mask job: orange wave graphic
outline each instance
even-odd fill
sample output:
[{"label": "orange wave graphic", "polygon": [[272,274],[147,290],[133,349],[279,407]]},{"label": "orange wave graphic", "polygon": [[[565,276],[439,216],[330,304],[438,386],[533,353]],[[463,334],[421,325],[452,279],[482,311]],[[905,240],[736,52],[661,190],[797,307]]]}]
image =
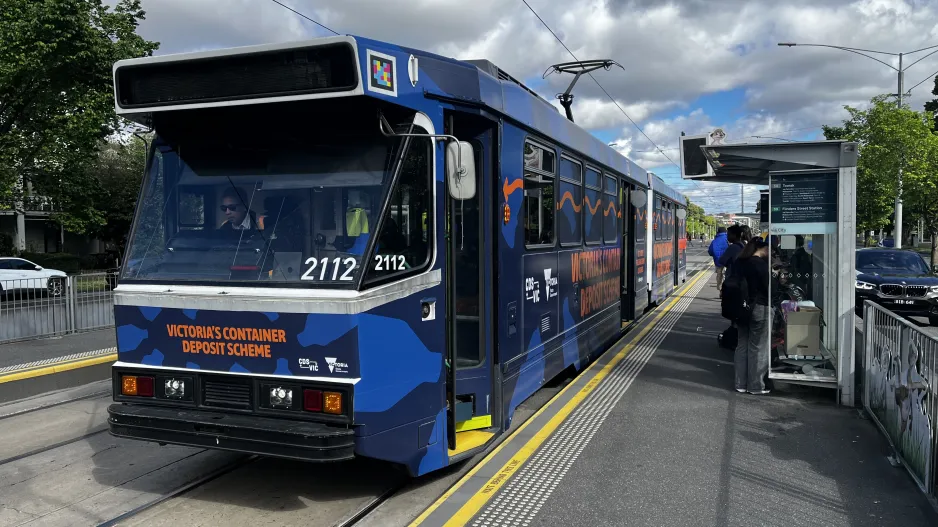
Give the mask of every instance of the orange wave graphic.
[{"label": "orange wave graphic", "polygon": [[514,192],[523,188],[523,178],[519,178],[509,183],[507,177],[503,183],[503,193],[505,201],[507,202],[510,195],[514,193]]},{"label": "orange wave graphic", "polygon": [[559,203],[558,202],[557,210],[561,210],[565,202],[569,201],[573,209],[576,213],[581,213],[582,205],[575,202],[571,192],[565,191],[563,195]]},{"label": "orange wave graphic", "polygon": [[611,201],[610,201],[608,206],[604,212],[604,216],[609,216],[611,210],[614,213],[616,213],[615,203]]},{"label": "orange wave graphic", "polygon": [[588,197],[589,196],[584,196],[584,202],[589,210],[590,214],[595,215],[599,208],[601,204],[602,200],[601,198],[598,199],[595,205],[596,206],[592,205]]}]

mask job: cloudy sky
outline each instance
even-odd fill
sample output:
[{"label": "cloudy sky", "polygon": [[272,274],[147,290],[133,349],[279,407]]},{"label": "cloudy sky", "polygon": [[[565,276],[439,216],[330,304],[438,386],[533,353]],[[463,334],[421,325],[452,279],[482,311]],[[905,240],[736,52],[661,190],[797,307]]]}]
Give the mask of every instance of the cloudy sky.
[{"label": "cloudy sky", "polygon": [[[938,0],[676,0],[527,0],[578,58],[613,58],[625,68],[598,72],[595,76],[651,140],[647,139],[591,80],[583,78],[577,86],[574,111],[577,122],[643,166],[656,172],[710,212],[739,211],[739,187],[681,181],[675,162],[679,162],[678,138],[682,130],[692,136],[723,126],[729,142],[762,142],[822,138],[821,124],[837,124],[847,115],[842,106],[864,106],[873,95],[896,92],[896,72],[883,64],[849,52],[822,48],[776,46],[779,41],[828,44],[897,53],[938,45]],[[279,0],[342,34],[361,35],[464,59],[487,58],[552,101],[565,87],[557,76],[540,78],[550,64],[574,60],[520,0]],[[269,0],[141,0],[147,15],[139,33],[161,43],[159,54],[312,38],[330,33]],[[906,90],[928,78],[911,92],[911,106],[918,110],[931,95],[938,66],[938,52],[911,66],[906,75]],[[751,213],[759,192],[755,187],[746,192],[746,210]],[[937,48],[905,57],[906,66]],[[873,55],[890,64],[898,65],[897,57]]]}]

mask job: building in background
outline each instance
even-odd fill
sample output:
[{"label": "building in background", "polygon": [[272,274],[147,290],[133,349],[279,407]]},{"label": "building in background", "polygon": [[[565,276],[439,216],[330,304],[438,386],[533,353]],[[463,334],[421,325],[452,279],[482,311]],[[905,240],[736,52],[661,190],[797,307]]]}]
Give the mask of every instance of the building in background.
[{"label": "building in background", "polygon": [[[8,236],[12,241],[13,248],[18,252],[35,253],[68,253],[78,255],[86,255],[103,253],[105,249],[104,244],[99,240],[76,234],[66,232],[62,226],[51,219],[56,211],[56,204],[48,197],[32,195],[27,188],[27,195],[23,201],[10,205],[0,202],[0,236]],[[10,256],[7,254],[0,254],[0,256]]]}]

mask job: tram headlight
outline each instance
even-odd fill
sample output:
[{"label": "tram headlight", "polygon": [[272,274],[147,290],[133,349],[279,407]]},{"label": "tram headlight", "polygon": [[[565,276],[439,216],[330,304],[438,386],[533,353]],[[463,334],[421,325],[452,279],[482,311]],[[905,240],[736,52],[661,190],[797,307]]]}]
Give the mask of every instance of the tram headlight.
[{"label": "tram headlight", "polygon": [[182,379],[169,378],[164,380],[164,394],[166,398],[181,399],[186,398],[186,381]]},{"label": "tram headlight", "polygon": [[270,397],[269,401],[271,406],[275,408],[291,408],[293,404],[293,390],[289,388],[277,387],[272,387],[270,390]]}]

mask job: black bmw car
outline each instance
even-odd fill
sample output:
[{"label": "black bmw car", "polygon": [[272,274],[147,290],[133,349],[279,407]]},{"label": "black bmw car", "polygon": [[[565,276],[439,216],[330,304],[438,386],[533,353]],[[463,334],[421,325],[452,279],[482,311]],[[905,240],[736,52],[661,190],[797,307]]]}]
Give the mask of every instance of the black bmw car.
[{"label": "black bmw car", "polygon": [[927,317],[931,326],[938,326],[938,277],[922,256],[915,252],[895,249],[870,248],[856,250],[856,305],[858,312],[862,310],[863,300],[870,300],[899,315]]}]

